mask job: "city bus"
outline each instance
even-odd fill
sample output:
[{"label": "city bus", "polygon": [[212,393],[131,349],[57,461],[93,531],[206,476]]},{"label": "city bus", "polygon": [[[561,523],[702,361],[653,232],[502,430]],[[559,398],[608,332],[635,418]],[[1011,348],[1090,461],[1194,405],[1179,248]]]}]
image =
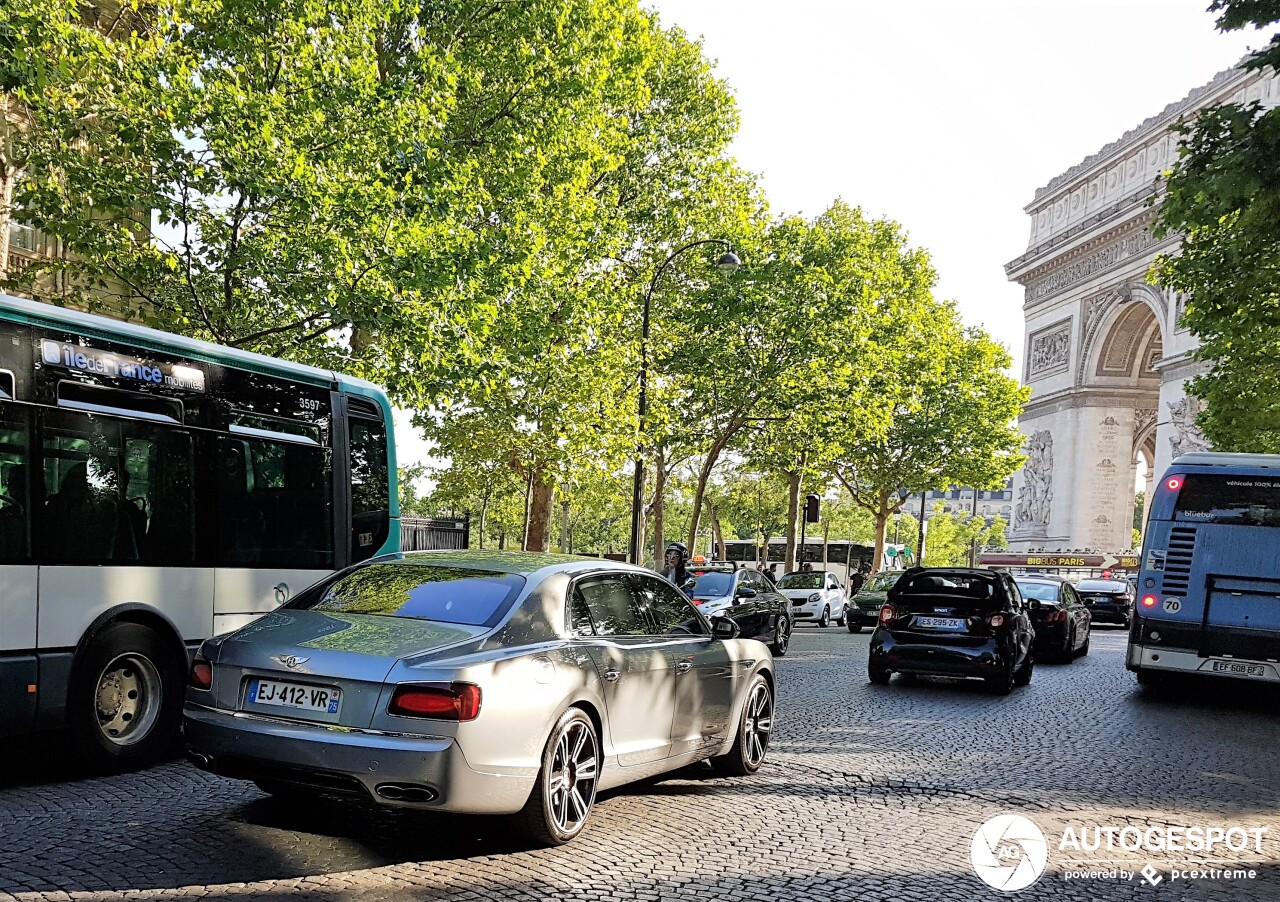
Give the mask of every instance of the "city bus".
[{"label": "city bus", "polygon": [[87,762],[98,770],[126,769],[155,759],[178,731],[189,655],[205,638],[241,627],[336,568],[401,547],[391,407],[383,390],[360,379],[0,294],[0,736],[70,727]]},{"label": "city bus", "polygon": [[1150,508],[1138,582],[1138,599],[1128,641],[1126,664],[1141,684],[1152,684],[1173,673],[1226,676],[1280,683],[1280,456],[1207,452],[1177,457],[1155,488]]}]

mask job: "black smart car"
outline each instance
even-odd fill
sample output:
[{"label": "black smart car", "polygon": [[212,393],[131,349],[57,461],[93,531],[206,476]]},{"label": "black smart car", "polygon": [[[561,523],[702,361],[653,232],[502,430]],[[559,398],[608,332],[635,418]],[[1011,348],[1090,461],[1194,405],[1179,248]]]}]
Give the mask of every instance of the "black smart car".
[{"label": "black smart car", "polygon": [[892,673],[941,676],[983,680],[997,694],[1008,694],[1015,685],[1025,685],[1031,680],[1034,663],[1033,631],[1028,604],[1007,572],[961,568],[914,568],[907,570],[889,592],[870,642],[867,674],[872,683],[887,684]]},{"label": "black smart car", "polygon": [[1060,578],[1048,576],[1018,577],[1015,581],[1023,597],[1032,607],[1032,618],[1035,631],[1035,651],[1042,660],[1056,659],[1068,664],[1078,655],[1086,655],[1089,650],[1092,616],[1073,586]]}]

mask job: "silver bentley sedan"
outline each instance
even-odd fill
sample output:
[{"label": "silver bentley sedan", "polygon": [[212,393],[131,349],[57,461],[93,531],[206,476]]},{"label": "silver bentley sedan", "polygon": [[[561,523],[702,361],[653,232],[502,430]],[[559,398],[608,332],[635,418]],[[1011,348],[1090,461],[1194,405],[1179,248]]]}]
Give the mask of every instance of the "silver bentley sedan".
[{"label": "silver bentley sedan", "polygon": [[707,759],[723,774],[750,775],[760,768],[770,743],[775,701],[772,657],[761,641],[739,638],[733,620],[706,620],[674,586],[649,570],[607,561],[544,554],[462,551],[386,555],[337,573],[241,630],[205,641],[192,665],[183,717],[189,758],[202,768],[232,778],[252,780],[270,794],[341,792],[390,806],[515,816],[521,827],[543,843],[562,844],[582,832],[599,791]]}]

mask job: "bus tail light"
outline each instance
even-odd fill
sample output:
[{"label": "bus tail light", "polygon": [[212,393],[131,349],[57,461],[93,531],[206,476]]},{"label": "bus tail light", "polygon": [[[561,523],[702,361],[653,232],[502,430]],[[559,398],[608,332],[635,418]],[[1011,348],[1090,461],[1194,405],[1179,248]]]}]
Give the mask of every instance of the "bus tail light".
[{"label": "bus tail light", "polygon": [[1168,490],[1172,492],[1178,492],[1184,484],[1185,478],[1182,474],[1175,474],[1169,475],[1166,479],[1165,485]]},{"label": "bus tail light", "polygon": [[471,721],[477,717],[481,706],[481,691],[479,686],[468,683],[455,682],[445,686],[416,685],[410,684],[398,686],[394,692],[389,705],[389,712],[394,715],[457,721]]},{"label": "bus tail light", "polygon": [[192,664],[189,676],[189,682],[192,687],[203,690],[209,690],[212,685],[213,676],[211,663],[198,653]]},{"label": "bus tail light", "polygon": [[883,623],[889,623],[895,618],[896,614],[894,607],[890,604],[884,604],[881,608],[879,615],[879,620]]},{"label": "bus tail light", "polygon": [[1157,600],[1156,596],[1148,594],[1143,597],[1141,601],[1142,606],[1146,608],[1152,608],[1157,604]]}]

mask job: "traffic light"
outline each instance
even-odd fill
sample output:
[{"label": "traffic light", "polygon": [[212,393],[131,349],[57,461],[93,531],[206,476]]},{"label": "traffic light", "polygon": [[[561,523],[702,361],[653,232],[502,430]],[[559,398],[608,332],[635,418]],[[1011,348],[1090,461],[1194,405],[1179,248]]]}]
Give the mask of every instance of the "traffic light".
[{"label": "traffic light", "polygon": [[806,495],[805,522],[810,523],[816,523],[820,522],[820,514],[819,510],[820,500],[819,496],[813,493]]}]

